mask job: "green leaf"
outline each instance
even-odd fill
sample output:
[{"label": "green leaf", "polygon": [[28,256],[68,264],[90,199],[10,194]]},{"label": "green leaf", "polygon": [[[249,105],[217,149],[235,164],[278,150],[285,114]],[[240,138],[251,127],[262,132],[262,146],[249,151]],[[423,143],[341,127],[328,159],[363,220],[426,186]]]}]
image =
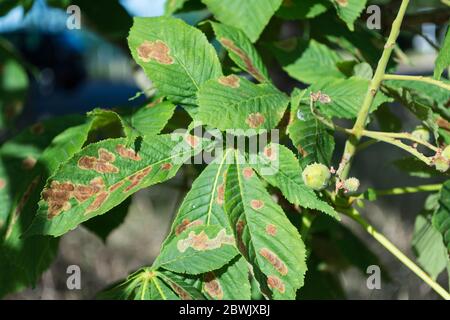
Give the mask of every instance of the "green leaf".
[{"label": "green leaf", "polygon": [[252,42],[256,42],[264,29],[269,22],[271,18],[280,6],[283,0],[248,0],[244,1],[240,0],[230,0],[226,1],[220,0],[201,0],[221,23],[234,26],[242,30]]},{"label": "green leaf", "polygon": [[192,105],[196,105],[196,94],[201,84],[210,79],[219,77],[222,73],[220,64],[214,48],[208,42],[204,34],[197,29],[188,25],[181,20],[169,17],[145,18],[136,17],[128,39],[129,48],[135,61],[142,67],[147,75],[154,83],[160,94],[167,96],[171,102]]},{"label": "green leaf", "polygon": [[435,280],[440,273],[447,267],[449,260],[447,249],[443,242],[442,235],[433,226],[430,219],[422,215],[418,215],[415,222],[414,233],[412,241],[412,245],[418,262],[433,279]]},{"label": "green leaf", "polygon": [[[261,84],[257,85],[243,78],[233,75],[226,77],[222,77],[217,80],[211,80],[205,83],[201,88],[198,95],[199,110],[196,118],[206,124],[222,130],[232,129],[254,129],[259,132],[275,128],[283,116],[289,101],[285,94],[268,84]],[[251,134],[255,134],[252,130]]]},{"label": "green leaf", "polygon": [[302,51],[298,58],[294,63],[284,66],[283,69],[292,77],[302,82],[310,84],[325,78],[333,78],[342,79],[346,77],[338,68],[336,64],[343,60],[336,52],[325,45],[311,39],[306,45],[300,43],[300,47]]},{"label": "green leaf", "polygon": [[135,147],[127,146],[127,138],[110,139],[89,145],[60,167],[48,182],[42,194],[42,199],[39,203],[38,213],[32,225],[27,231],[27,235],[40,234],[59,236],[73,229],[79,224],[95,216],[105,213],[119,204],[136,191],[149,186],[172,178],[185,161],[211,143],[196,137],[171,134],[146,137]]},{"label": "green leaf", "polygon": [[219,300],[250,300],[251,296],[251,288],[249,280],[249,269],[248,264],[244,258],[240,255],[232,261],[232,262],[220,269],[206,274],[203,276],[202,287],[202,291],[208,299]]},{"label": "green leaf", "polygon": [[284,19],[291,20],[297,20],[310,19],[315,17],[327,11],[331,6],[328,0],[291,0],[287,1],[284,1],[281,6],[276,15]]},{"label": "green leaf", "polygon": [[[4,188],[0,188],[0,197],[6,201],[2,203],[2,216],[8,220],[0,224],[0,233],[2,242],[0,244],[0,281],[0,296],[20,289],[24,286],[34,285],[41,273],[46,270],[55,257],[58,241],[45,236],[35,236],[25,239],[21,237],[22,233],[30,224],[35,214],[40,191],[44,186],[47,176],[54,172],[60,163],[64,161],[81,148],[86,139],[93,120],[89,119],[86,123],[68,129],[56,136],[50,144],[50,139],[64,128],[80,121],[80,117],[71,116],[63,118],[57,118],[45,123],[36,125],[2,147],[1,152],[0,172],[5,175],[0,178],[5,181]],[[46,144],[51,145],[42,152]]]},{"label": "green leaf", "polygon": [[288,126],[287,131],[300,156],[301,166],[303,167],[314,162],[322,163],[327,165],[331,165],[332,156],[335,144],[334,141],[333,133],[312,114],[309,105],[301,103],[302,98],[305,96],[306,90],[302,91],[296,88],[291,96],[291,120]]},{"label": "green leaf", "polygon": [[106,214],[95,217],[83,223],[83,226],[95,234],[101,239],[105,242],[110,234],[118,227],[123,223],[128,213],[131,202],[131,198],[128,198],[123,202],[116,207],[112,209]]},{"label": "green leaf", "polygon": [[171,239],[164,246],[161,253],[158,257],[154,264],[154,268],[163,268],[177,273],[199,274],[212,271],[222,267],[233,259],[238,253],[235,244],[234,236],[221,226],[215,225],[201,225],[192,227]]},{"label": "green leaf", "polygon": [[443,238],[443,243],[450,252],[450,180],[448,180],[443,184],[440,195],[441,194],[439,202],[439,208],[435,211],[433,215],[432,222],[433,226],[441,233]]},{"label": "green leaf", "polygon": [[358,17],[359,17],[366,6],[367,0],[329,0],[332,1],[336,9],[337,13],[341,20],[345,22],[348,28],[352,31],[354,31],[354,23]]},{"label": "green leaf", "polygon": [[155,135],[161,132],[172,117],[174,113],[175,109],[175,105],[169,102],[161,102],[157,100],[146,105],[140,108],[134,113],[130,116],[124,118],[124,122],[137,133],[142,136],[148,136]]},{"label": "green leaf", "polygon": [[[362,104],[369,87],[369,80],[358,78],[350,78],[348,79],[327,79],[314,83],[309,89],[310,92],[316,92],[320,91],[330,97],[331,102],[327,104],[322,104],[318,101],[317,106],[323,114],[329,117],[346,118],[355,118]],[[375,111],[382,103],[393,101],[381,92],[378,92],[372,105],[371,112]]]},{"label": "green leaf", "polygon": [[434,78],[438,79],[438,81],[441,77],[444,70],[449,66],[450,66],[450,32],[448,29],[444,41],[440,50],[437,58],[435,62]]},{"label": "green leaf", "polygon": [[280,206],[276,204],[259,179],[249,165],[243,163],[242,157],[235,152],[235,164],[230,166],[227,174],[225,196],[225,208],[232,224],[235,228],[235,233],[238,246],[242,254],[253,267],[254,273],[263,290],[276,299],[294,299],[298,288],[302,287],[306,266],[305,260],[306,254],[305,247],[301,238],[296,229],[288,220]]},{"label": "green leaf", "polygon": [[340,221],[339,216],[329,204],[319,199],[313,190],[306,186],[303,181],[301,174],[302,171],[298,160],[293,153],[289,149],[282,145],[271,143],[258,156],[255,167],[260,175],[272,185],[280,189],[288,201],[295,205],[299,205],[306,208],[322,211]]},{"label": "green leaf", "polygon": [[253,45],[244,32],[237,28],[217,23],[211,22],[211,24],[218,40],[228,52],[231,59],[243,70],[244,70],[254,77],[258,82],[270,82],[269,79],[268,72],[261,58]]}]

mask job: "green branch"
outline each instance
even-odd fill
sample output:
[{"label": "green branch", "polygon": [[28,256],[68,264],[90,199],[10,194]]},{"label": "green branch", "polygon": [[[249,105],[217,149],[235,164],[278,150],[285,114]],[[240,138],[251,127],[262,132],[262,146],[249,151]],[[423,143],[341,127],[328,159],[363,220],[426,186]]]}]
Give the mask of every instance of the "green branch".
[{"label": "green branch", "polygon": [[428,77],[421,76],[417,76],[399,75],[385,74],[383,78],[385,80],[391,80],[410,81],[414,81],[426,83],[434,85],[450,91],[450,84]]},{"label": "green branch", "polygon": [[397,16],[393,22],[391,31],[376,69],[374,76],[370,82],[369,87],[357,117],[353,130],[355,135],[350,137],[347,141],[344,149],[344,153],[338,170],[338,174],[342,180],[347,178],[349,171],[352,159],[356,151],[362,132],[365,128],[369,112],[382,81],[383,81],[387,65],[395,47],[397,39],[400,33],[400,28],[410,0],[402,0]]},{"label": "green branch", "polygon": [[354,209],[353,209],[343,213],[362,226],[366,232],[367,232],[384,247],[407,267],[426,283],[437,293],[445,300],[450,300],[450,293],[448,292],[434,280],[416,264],[404,254],[391,242],[383,235],[380,233],[368,222]]},{"label": "green branch", "polygon": [[398,187],[389,189],[381,190],[372,190],[373,193],[378,196],[394,195],[398,195],[414,193],[425,192],[432,192],[441,190],[442,186],[442,184],[431,184],[429,185],[423,185],[415,187]]}]

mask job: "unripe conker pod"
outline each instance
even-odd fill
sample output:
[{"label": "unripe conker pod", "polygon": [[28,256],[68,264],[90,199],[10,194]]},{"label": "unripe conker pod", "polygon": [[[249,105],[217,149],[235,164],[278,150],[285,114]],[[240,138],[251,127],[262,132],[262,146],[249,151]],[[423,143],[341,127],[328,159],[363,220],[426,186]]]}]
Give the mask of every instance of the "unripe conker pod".
[{"label": "unripe conker pod", "polygon": [[357,191],[360,185],[360,181],[356,178],[352,177],[353,178],[349,178],[344,181],[344,185],[343,185],[346,192],[353,193]]},{"label": "unripe conker pod", "polygon": [[426,129],[426,128],[419,126],[412,132],[412,136],[417,139],[424,141],[429,142],[431,137],[429,130]]},{"label": "unripe conker pod", "polygon": [[330,171],[328,167],[322,164],[318,163],[308,165],[303,171],[302,176],[305,185],[317,191],[323,190],[328,185],[331,175]]}]

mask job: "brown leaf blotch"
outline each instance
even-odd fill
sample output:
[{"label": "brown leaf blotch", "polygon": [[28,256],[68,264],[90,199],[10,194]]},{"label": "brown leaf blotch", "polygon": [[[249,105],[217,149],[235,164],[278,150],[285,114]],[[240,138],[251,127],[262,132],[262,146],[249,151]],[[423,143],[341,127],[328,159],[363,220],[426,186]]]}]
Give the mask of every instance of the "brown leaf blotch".
[{"label": "brown leaf blotch", "polygon": [[252,199],[254,200],[251,200],[250,204],[251,206],[254,210],[258,210],[264,207],[264,202],[262,200],[256,199]]},{"label": "brown leaf blotch", "polygon": [[199,139],[195,136],[191,135],[186,135],[185,140],[188,144],[189,145],[193,148],[195,148],[197,147],[199,143]]},{"label": "brown leaf blotch", "polygon": [[247,250],[243,241],[243,237],[244,229],[246,224],[244,220],[239,220],[236,224],[236,225],[237,245],[241,253],[245,256],[247,256]]},{"label": "brown leaf blotch", "polygon": [[276,236],[277,232],[277,228],[276,226],[272,224],[268,224],[266,227],[266,233],[271,236]]},{"label": "brown leaf blotch", "polygon": [[45,128],[43,124],[41,123],[35,123],[30,129],[31,133],[35,134],[36,135],[40,135],[44,133],[45,132]]},{"label": "brown leaf blotch", "polygon": [[4,189],[6,185],[6,181],[4,179],[0,179],[0,190]]},{"label": "brown leaf blotch", "polygon": [[247,55],[247,53],[240,48],[230,39],[222,37],[219,40],[223,46],[227,48],[229,50],[234,53],[242,60],[245,65],[247,70],[254,78],[260,82],[265,82],[265,78],[261,73],[254,65],[251,58]]},{"label": "brown leaf blotch", "polygon": [[110,192],[113,192],[117,190],[122,187],[125,183],[125,181],[123,180],[120,181],[112,185],[109,189]]},{"label": "brown leaf blotch", "polygon": [[181,287],[176,284],[172,282],[170,284],[171,287],[174,291],[181,299],[182,300],[193,300],[193,299],[190,294]]},{"label": "brown leaf blotch", "polygon": [[216,203],[220,205],[223,205],[225,197],[225,188],[224,183],[223,183],[219,185],[217,189],[217,194]]},{"label": "brown leaf blotch", "polygon": [[233,88],[238,88],[240,85],[240,78],[234,75],[230,75],[228,76],[223,76],[219,77],[218,82],[223,85],[226,86]]},{"label": "brown leaf blotch", "polygon": [[125,188],[124,193],[126,193],[128,192],[140,184],[143,179],[148,176],[151,171],[152,171],[152,167],[150,166],[134,174],[127,179],[128,180],[131,182],[130,185],[129,185]]},{"label": "brown leaf blotch", "polygon": [[253,175],[254,173],[252,168],[248,167],[247,167],[243,169],[243,175],[245,179],[250,179]]},{"label": "brown leaf blotch", "polygon": [[83,170],[90,170],[95,171],[99,173],[118,173],[119,169],[111,163],[115,161],[115,155],[103,148],[98,149],[98,158],[90,156],[82,156],[78,161],[78,167]]},{"label": "brown leaf blotch", "polygon": [[297,147],[298,152],[299,152],[302,157],[306,157],[308,154],[308,152],[299,144]]},{"label": "brown leaf blotch", "polygon": [[170,163],[164,163],[161,167],[162,170],[167,171],[172,169],[173,165]]},{"label": "brown leaf blotch", "polygon": [[263,248],[259,250],[259,254],[267,260],[282,276],[287,275],[288,271],[287,267],[283,262],[275,253],[270,250],[266,248]]},{"label": "brown leaf blotch", "polygon": [[339,6],[346,7],[348,4],[348,0],[336,0],[336,2],[337,2]]},{"label": "brown leaf blotch", "polygon": [[177,244],[177,248],[181,253],[185,252],[189,247],[197,251],[201,251],[212,250],[220,248],[223,244],[234,245],[234,237],[231,235],[226,235],[226,229],[221,229],[218,233],[215,238],[210,239],[206,233],[202,230],[198,235],[193,231],[191,231],[186,239],[179,240]]},{"label": "brown leaf blotch", "polygon": [[170,49],[165,42],[159,40],[153,41],[149,41],[145,40],[137,49],[137,52],[140,59],[145,62],[148,62],[152,60],[157,62],[161,64],[169,65],[174,63],[174,60],[172,56],[170,56]]},{"label": "brown leaf blotch", "polygon": [[269,146],[265,147],[263,152],[265,157],[270,160],[273,161],[275,161],[277,159],[277,155],[276,148],[273,148],[272,146]]},{"label": "brown leaf blotch", "polygon": [[249,115],[246,120],[246,124],[251,128],[255,129],[259,127],[264,124],[265,120],[265,118],[261,113],[257,112]]},{"label": "brown leaf blotch", "polygon": [[88,207],[86,211],[86,214],[97,210],[100,208],[107,199],[109,197],[109,193],[104,191],[98,194],[94,200]]},{"label": "brown leaf blotch", "polygon": [[224,295],[224,293],[220,284],[213,272],[210,272],[205,275],[204,282],[204,291],[210,295],[213,299],[218,300],[222,300]]},{"label": "brown leaf blotch", "polygon": [[120,144],[116,146],[116,150],[119,155],[123,158],[129,159],[135,161],[140,161],[141,159],[140,155],[137,154],[134,149],[128,148],[127,148],[123,145]]},{"label": "brown leaf blotch", "polygon": [[181,234],[184,231],[192,227],[202,225],[203,223],[203,221],[199,219],[192,221],[192,222],[188,219],[183,219],[183,220],[175,229],[175,233],[177,236]]},{"label": "brown leaf blotch", "polygon": [[283,281],[279,278],[277,276],[270,275],[267,279],[267,284],[269,288],[274,289],[280,292],[280,293],[284,293],[285,291],[285,285]]}]

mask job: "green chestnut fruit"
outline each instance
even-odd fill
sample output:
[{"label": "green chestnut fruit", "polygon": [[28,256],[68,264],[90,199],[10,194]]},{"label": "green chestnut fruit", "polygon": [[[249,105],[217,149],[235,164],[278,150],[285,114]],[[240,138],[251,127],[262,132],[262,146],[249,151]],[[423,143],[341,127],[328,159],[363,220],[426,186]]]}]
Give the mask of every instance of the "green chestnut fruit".
[{"label": "green chestnut fruit", "polygon": [[322,164],[318,163],[314,163],[309,165],[303,170],[302,175],[303,180],[306,186],[310,187],[314,190],[319,191],[325,189],[327,186],[331,177],[330,171],[328,167]]}]

